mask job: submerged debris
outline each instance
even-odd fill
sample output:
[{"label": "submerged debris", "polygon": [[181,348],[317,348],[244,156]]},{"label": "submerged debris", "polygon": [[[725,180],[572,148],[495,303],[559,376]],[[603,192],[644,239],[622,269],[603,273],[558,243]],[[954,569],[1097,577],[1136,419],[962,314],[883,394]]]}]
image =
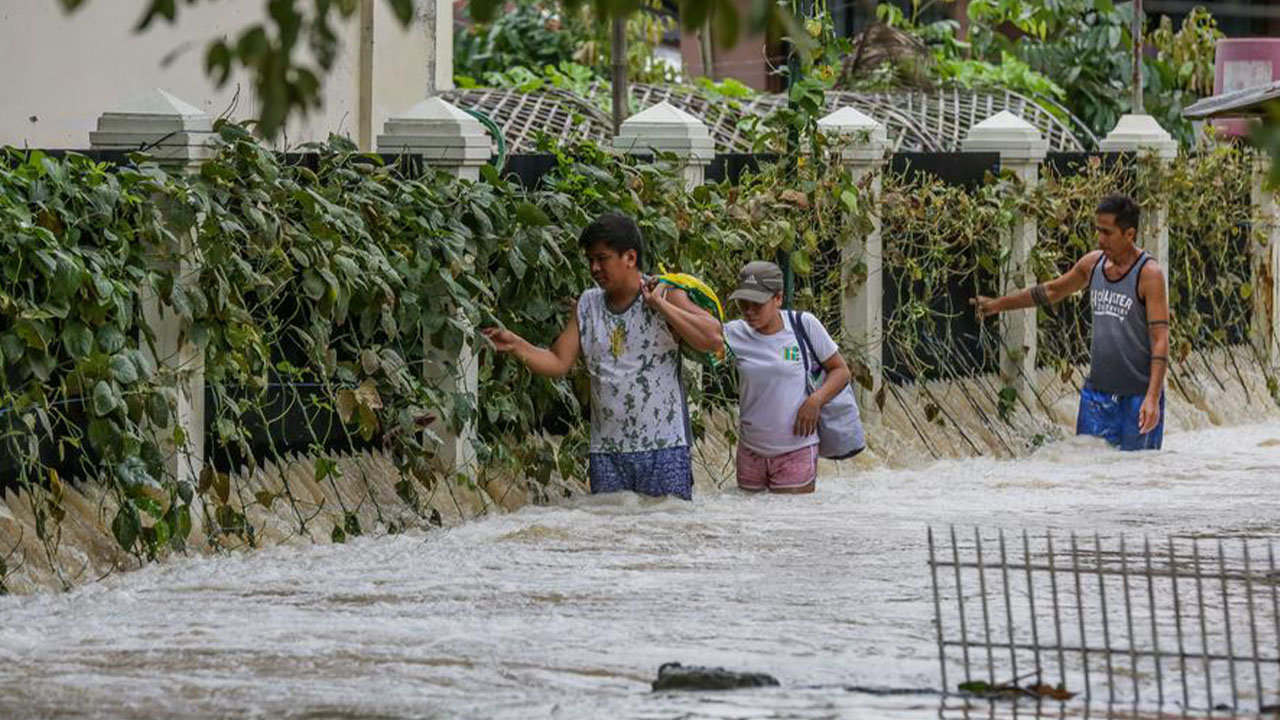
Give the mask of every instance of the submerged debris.
[{"label": "submerged debris", "polygon": [[665,663],[659,668],[658,677],[652,684],[653,691],[676,690],[722,690],[757,687],[778,686],[779,682],[769,674],[733,671],[722,668],[691,666],[683,666],[680,662]]},{"label": "submerged debris", "polygon": [[1070,692],[1061,684],[1056,686],[1045,683],[1038,683],[1027,686],[1019,686],[1016,680],[1006,683],[1000,683],[993,685],[984,681],[974,681],[962,683],[957,688],[963,693],[991,699],[997,698],[1028,697],[1063,701],[1071,699],[1076,693]]}]

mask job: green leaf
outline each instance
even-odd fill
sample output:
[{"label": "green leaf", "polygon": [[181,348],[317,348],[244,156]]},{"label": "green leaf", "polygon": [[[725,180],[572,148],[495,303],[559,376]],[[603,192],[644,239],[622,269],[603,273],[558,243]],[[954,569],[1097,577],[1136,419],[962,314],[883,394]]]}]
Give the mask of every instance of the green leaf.
[{"label": "green leaf", "polygon": [[51,328],[43,321],[23,318],[17,321],[14,326],[14,333],[26,343],[27,347],[45,351],[52,336]]},{"label": "green leaf", "polygon": [[0,347],[3,351],[5,362],[12,364],[16,364],[24,355],[26,351],[26,344],[14,333],[11,332],[0,335]]},{"label": "green leaf", "polygon": [[84,279],[83,269],[74,261],[60,252],[57,258],[57,270],[51,282],[50,289],[52,297],[65,299],[72,297],[80,287]]},{"label": "green leaf", "polygon": [[303,290],[307,297],[313,301],[318,301],[324,296],[326,289],[326,285],[321,276],[312,270],[308,269],[302,273],[302,282]]},{"label": "green leaf", "polygon": [[143,496],[139,496],[133,500],[139,510],[154,519],[158,519],[163,517],[163,511],[159,503],[149,497]]},{"label": "green leaf", "polygon": [[130,349],[127,354],[135,369],[139,380],[150,380],[155,372],[155,366],[149,354],[139,349]]},{"label": "green leaf", "polygon": [[176,16],[176,0],[151,0],[151,3],[143,17],[135,28],[135,32],[146,30],[156,17],[162,17],[172,23]]},{"label": "green leaf", "polygon": [[189,501],[183,501],[186,503],[181,506],[173,513],[176,521],[173,525],[174,529],[174,540],[184,540],[190,535],[192,528],[190,514]]},{"label": "green leaf", "polygon": [[343,528],[347,536],[358,536],[362,534],[361,528],[359,522],[358,516],[353,512],[347,511],[344,516]]},{"label": "green leaf", "polygon": [[137,382],[139,378],[136,366],[130,357],[125,354],[116,354],[110,360],[109,367],[111,375],[114,380],[122,385],[128,386]]},{"label": "green leaf", "polygon": [[413,0],[388,0],[395,15],[400,24],[407,27],[412,19],[414,6]]},{"label": "green leaf", "polygon": [[247,524],[244,515],[236,511],[231,507],[224,504],[219,507],[215,513],[215,518],[222,532],[232,534],[243,535],[247,529]]},{"label": "green leaf", "polygon": [[113,325],[104,325],[97,330],[97,342],[100,349],[107,353],[113,354],[119,352],[126,344],[127,340],[123,332],[118,328]]},{"label": "green leaf", "polygon": [[162,546],[168,543],[171,537],[171,532],[169,524],[164,520],[157,520],[152,527],[155,537],[154,541],[157,547]]},{"label": "green leaf", "polygon": [[848,212],[852,213],[857,211],[858,203],[857,198],[852,191],[846,189],[841,192],[840,197]]},{"label": "green leaf", "polygon": [[79,321],[72,321],[64,326],[61,337],[63,345],[69,356],[75,359],[80,359],[89,355],[93,346],[93,335],[89,328]]},{"label": "green leaf", "polygon": [[141,531],[141,524],[139,515],[132,503],[126,500],[119,510],[112,522],[112,532],[120,547],[126,551],[131,551]]},{"label": "green leaf", "polygon": [[113,385],[105,380],[100,380],[95,385],[92,396],[92,405],[94,414],[100,417],[108,415],[118,408],[120,404],[120,398]]},{"label": "green leaf", "polygon": [[551,224],[550,218],[539,208],[531,202],[526,201],[519,204],[516,208],[516,220],[522,224],[534,227],[544,227]]},{"label": "green leaf", "polygon": [[119,434],[114,423],[108,420],[94,418],[89,423],[87,433],[91,446],[99,452],[105,454],[114,447]]},{"label": "green leaf", "polygon": [[[740,19],[737,4],[731,0],[714,0],[714,11],[711,18],[714,30],[713,34],[717,42],[722,44],[727,48],[731,48],[737,43],[740,33]],[[707,2],[707,0],[696,0],[700,2]]]},{"label": "green leaf", "polygon": [[512,272],[519,281],[524,278],[528,266],[520,250],[516,247],[512,247],[507,254],[508,263]]},{"label": "green leaf", "polygon": [[219,40],[210,44],[206,52],[205,63],[205,72],[214,82],[215,86],[220,88],[224,86],[231,76],[233,56],[230,49],[224,41]]},{"label": "green leaf", "polygon": [[812,269],[808,254],[801,250],[797,250],[791,253],[791,262],[792,268],[797,275],[805,276],[809,275]]},{"label": "green leaf", "polygon": [[148,396],[146,409],[148,418],[158,427],[162,428],[168,426],[170,413],[168,401],[164,394],[159,392],[153,392]]}]

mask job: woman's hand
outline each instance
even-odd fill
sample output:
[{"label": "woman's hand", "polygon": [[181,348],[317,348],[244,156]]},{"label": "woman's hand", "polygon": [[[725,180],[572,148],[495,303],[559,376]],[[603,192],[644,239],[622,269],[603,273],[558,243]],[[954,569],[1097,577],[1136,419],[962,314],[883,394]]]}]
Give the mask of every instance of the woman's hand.
[{"label": "woman's hand", "polygon": [[810,394],[797,412],[794,430],[795,435],[802,437],[810,436],[816,432],[822,404],[816,394]]}]

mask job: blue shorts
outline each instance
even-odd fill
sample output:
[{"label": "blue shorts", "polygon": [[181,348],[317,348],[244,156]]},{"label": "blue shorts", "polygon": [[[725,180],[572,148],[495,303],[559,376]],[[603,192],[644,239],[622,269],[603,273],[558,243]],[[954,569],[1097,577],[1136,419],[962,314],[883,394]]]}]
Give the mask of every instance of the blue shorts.
[{"label": "blue shorts", "polygon": [[673,495],[686,500],[691,500],[692,490],[692,471],[689,447],[675,447],[656,450],[624,453],[590,453],[588,471],[591,493],[629,491],[651,496]]},{"label": "blue shorts", "polygon": [[1160,449],[1162,444],[1165,409],[1165,397],[1161,395],[1159,407],[1160,417],[1154,429],[1147,434],[1139,434],[1139,412],[1146,395],[1120,395],[1101,392],[1087,387],[1082,390],[1076,430],[1077,434],[1103,438],[1112,445],[1126,451],[1152,449]]}]

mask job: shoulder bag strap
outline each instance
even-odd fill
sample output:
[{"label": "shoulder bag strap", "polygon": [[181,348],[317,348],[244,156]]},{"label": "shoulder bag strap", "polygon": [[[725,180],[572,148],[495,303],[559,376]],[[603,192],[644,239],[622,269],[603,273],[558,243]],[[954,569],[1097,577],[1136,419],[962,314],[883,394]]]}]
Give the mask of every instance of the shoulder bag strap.
[{"label": "shoulder bag strap", "polygon": [[811,394],[814,390],[811,371],[810,359],[813,351],[803,324],[802,316],[798,311],[790,310],[789,314],[791,321],[793,333],[797,340],[802,360],[802,369],[807,394]]}]

